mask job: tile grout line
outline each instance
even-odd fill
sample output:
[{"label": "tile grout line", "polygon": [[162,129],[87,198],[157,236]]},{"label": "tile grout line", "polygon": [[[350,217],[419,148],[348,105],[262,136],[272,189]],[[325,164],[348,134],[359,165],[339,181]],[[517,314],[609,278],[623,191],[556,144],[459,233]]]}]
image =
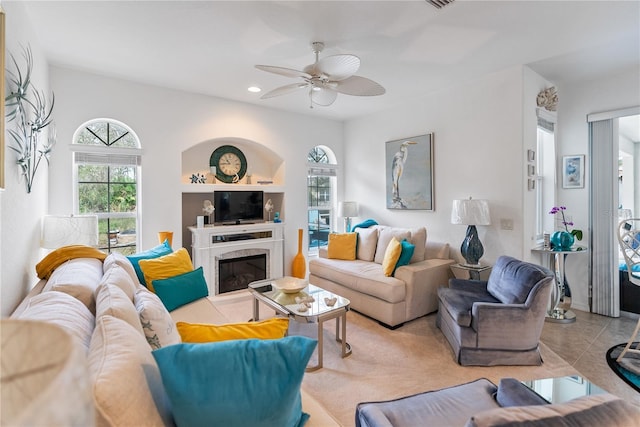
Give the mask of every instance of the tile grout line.
[{"label": "tile grout line", "polygon": [[589,341],[589,344],[585,350],[578,356],[573,365],[575,367],[580,359],[588,352],[590,353],[590,351],[593,345],[602,334],[607,330],[610,325],[612,321],[612,319],[606,319],[606,321],[599,332],[597,333],[593,339]]}]

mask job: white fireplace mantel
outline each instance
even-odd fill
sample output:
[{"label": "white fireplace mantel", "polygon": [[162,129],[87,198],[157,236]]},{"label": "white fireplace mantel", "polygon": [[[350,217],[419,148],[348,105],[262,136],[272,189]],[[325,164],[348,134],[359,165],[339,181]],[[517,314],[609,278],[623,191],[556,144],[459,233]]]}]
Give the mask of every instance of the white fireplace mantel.
[{"label": "white fireplace mantel", "polygon": [[217,259],[222,258],[228,259],[230,253],[241,253],[246,249],[262,249],[268,252],[267,258],[269,279],[282,277],[284,269],[284,257],[283,253],[284,245],[284,223],[263,222],[265,223],[230,225],[226,226],[210,225],[203,227],[188,227],[192,234],[192,257],[194,268],[203,267],[203,271],[208,287],[210,295],[217,295],[219,292],[216,278],[217,272]]}]

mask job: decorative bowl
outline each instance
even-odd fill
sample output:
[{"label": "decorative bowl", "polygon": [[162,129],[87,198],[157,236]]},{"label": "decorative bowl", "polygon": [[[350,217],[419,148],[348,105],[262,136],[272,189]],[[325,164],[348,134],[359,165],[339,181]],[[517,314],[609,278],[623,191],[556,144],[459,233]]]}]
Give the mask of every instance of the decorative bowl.
[{"label": "decorative bowl", "polygon": [[306,280],[288,276],[282,277],[284,278],[277,279],[272,282],[272,285],[282,292],[287,293],[295,293],[299,292],[309,285]]}]

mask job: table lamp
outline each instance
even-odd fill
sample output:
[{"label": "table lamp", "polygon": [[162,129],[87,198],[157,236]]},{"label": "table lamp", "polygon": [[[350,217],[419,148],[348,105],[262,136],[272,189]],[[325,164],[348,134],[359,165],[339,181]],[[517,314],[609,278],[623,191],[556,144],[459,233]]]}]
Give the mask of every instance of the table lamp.
[{"label": "table lamp", "polygon": [[343,202],[340,202],[338,206],[338,217],[344,217],[345,225],[345,232],[351,232],[351,217],[358,217],[358,203],[353,201],[347,201]]},{"label": "table lamp", "polygon": [[48,215],[43,217],[42,224],[41,247],[48,249],[55,249],[69,245],[82,245],[98,247],[98,219],[96,215]]},{"label": "table lamp", "polygon": [[467,266],[478,266],[484,251],[483,247],[477,233],[476,225],[490,225],[490,214],[487,200],[474,199],[470,198],[465,200],[454,200],[452,208],[451,219],[452,224],[468,225],[466,235],[461,246],[461,253],[465,260]]}]

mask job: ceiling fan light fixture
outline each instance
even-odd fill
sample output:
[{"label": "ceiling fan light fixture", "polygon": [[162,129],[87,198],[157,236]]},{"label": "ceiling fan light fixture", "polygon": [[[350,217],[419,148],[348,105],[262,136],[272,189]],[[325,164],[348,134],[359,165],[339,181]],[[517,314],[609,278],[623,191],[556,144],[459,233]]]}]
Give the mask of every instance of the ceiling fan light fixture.
[{"label": "ceiling fan light fixture", "polygon": [[252,93],[257,93],[261,92],[261,88],[256,86],[250,86],[247,90]]},{"label": "ceiling fan light fixture", "polygon": [[455,0],[426,0],[427,2],[438,9],[440,9],[446,6],[454,1]]}]

